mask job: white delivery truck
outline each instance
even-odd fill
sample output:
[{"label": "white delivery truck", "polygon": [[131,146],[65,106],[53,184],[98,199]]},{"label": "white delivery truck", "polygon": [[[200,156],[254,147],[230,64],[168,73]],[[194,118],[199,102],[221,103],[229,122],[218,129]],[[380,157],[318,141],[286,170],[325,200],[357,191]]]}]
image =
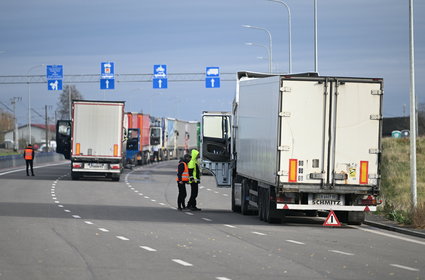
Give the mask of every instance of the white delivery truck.
[{"label": "white delivery truck", "polygon": [[124,114],[124,102],[118,101],[98,101],[74,100],[72,103],[72,117],[71,121],[58,121],[57,128],[58,146],[57,153],[64,153],[65,157],[71,160],[71,176],[74,181],[82,176],[103,176],[111,178],[115,181],[119,181],[123,167],[125,151],[126,132]]},{"label": "white delivery truck", "polygon": [[[351,224],[362,224],[366,211],[376,211],[378,200],[380,180],[383,80],[378,78],[321,77],[314,73],[294,75],[273,75],[245,72],[238,72],[236,94],[232,113],[204,112],[202,122],[202,152],[203,166],[216,175],[218,186],[232,186],[232,210],[246,214],[252,209],[257,210],[260,219],[273,223],[283,218],[287,213],[297,211],[313,217],[319,211],[333,210],[341,221]],[[221,135],[211,130],[209,126],[219,127],[223,131]]]}]

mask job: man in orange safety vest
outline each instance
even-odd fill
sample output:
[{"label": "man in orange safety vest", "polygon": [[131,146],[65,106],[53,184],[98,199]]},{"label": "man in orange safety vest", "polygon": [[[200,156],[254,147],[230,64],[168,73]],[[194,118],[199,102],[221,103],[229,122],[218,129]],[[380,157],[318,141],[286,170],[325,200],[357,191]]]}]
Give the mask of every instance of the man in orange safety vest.
[{"label": "man in orange safety vest", "polygon": [[29,166],[31,169],[32,176],[34,176],[33,165],[34,156],[34,152],[33,148],[31,144],[28,144],[27,148],[24,151],[24,158],[26,162],[26,172],[28,177],[29,175]]}]

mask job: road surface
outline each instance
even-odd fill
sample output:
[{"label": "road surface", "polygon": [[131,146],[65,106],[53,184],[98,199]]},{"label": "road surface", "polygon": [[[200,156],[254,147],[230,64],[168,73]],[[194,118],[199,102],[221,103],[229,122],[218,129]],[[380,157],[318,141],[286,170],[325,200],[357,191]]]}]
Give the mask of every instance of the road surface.
[{"label": "road surface", "polygon": [[340,228],[323,227],[324,218],[289,217],[287,223],[270,225],[261,221],[255,216],[243,216],[230,211],[230,189],[216,188],[213,176],[203,176],[197,204],[203,211],[189,212],[177,211],[176,161],[168,161],[125,171],[119,183],[97,178],[74,181],[70,179],[69,164],[57,164],[35,169],[36,177],[26,177],[24,169],[13,172],[0,172],[0,279],[17,280],[32,279],[80,279],[183,279],[251,280],[266,279],[425,279],[425,240],[377,229],[367,226],[344,226]]}]

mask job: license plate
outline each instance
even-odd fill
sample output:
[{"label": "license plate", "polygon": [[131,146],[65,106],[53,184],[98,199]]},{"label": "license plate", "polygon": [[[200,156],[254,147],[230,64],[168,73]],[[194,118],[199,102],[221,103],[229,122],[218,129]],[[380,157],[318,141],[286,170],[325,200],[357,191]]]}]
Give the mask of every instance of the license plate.
[{"label": "license plate", "polygon": [[342,203],[337,194],[316,194],[314,198],[313,203],[315,205],[342,205]]},{"label": "license plate", "polygon": [[93,168],[97,168],[99,169],[104,168],[104,164],[96,163],[91,163],[90,162],[89,167]]}]

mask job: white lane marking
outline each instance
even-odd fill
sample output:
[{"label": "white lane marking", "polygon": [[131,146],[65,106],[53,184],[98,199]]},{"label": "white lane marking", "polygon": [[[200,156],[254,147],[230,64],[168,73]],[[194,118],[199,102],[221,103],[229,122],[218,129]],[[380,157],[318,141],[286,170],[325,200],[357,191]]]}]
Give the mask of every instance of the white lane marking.
[{"label": "white lane marking", "polygon": [[[21,169],[12,170],[0,173],[0,176],[2,176],[7,174],[19,172],[24,171],[27,169],[25,168],[19,168]],[[46,167],[54,166],[58,165],[62,165],[69,164],[68,160],[67,162],[58,163],[54,164],[45,165],[34,167],[34,169],[36,169]]]},{"label": "white lane marking", "polygon": [[77,215],[72,215],[73,218],[77,219],[81,219],[81,217]]},{"label": "white lane marking", "polygon": [[144,198],[149,199],[149,197],[148,196],[144,196]]},{"label": "white lane marking", "polygon": [[349,253],[341,251],[335,250],[329,250],[327,251],[335,253],[349,256],[353,256],[354,255],[353,253]]},{"label": "white lane marking", "polygon": [[152,202],[156,202],[156,200],[152,199],[151,200]]},{"label": "white lane marking", "polygon": [[128,241],[131,240],[123,236],[116,236],[116,238],[117,238],[124,241]]},{"label": "white lane marking", "polygon": [[293,240],[285,240],[288,242],[293,243],[299,245],[305,245],[305,243]]},{"label": "white lane marking", "polygon": [[193,266],[193,265],[189,263],[179,259],[172,259],[172,261],[177,263],[183,266]]},{"label": "white lane marking", "polygon": [[143,193],[138,193],[138,195],[143,196]]},{"label": "white lane marking", "polygon": [[190,215],[195,215],[193,213],[189,212],[185,212],[185,214]]},{"label": "white lane marking", "polygon": [[70,210],[66,210],[65,208],[64,212],[70,213],[71,211]]},{"label": "white lane marking", "polygon": [[228,194],[223,194],[223,196],[228,197]]},{"label": "white lane marking", "polygon": [[395,235],[378,231],[364,228],[358,227],[356,227],[357,229],[368,232],[393,238],[398,239],[405,241],[414,243],[418,244],[423,245],[425,246],[425,242],[412,239]]},{"label": "white lane marking", "polygon": [[258,235],[265,236],[268,235],[260,232],[259,232],[253,232],[251,233]]},{"label": "white lane marking", "polygon": [[89,225],[93,225],[94,223],[90,221],[84,221],[85,223]]},{"label": "white lane marking", "polygon": [[157,250],[147,246],[140,246],[140,248],[141,248],[148,251],[152,252],[156,252]]},{"label": "white lane marking", "polygon": [[236,226],[225,224],[223,225],[230,228],[236,228]]},{"label": "white lane marking", "polygon": [[164,203],[159,203],[159,205],[163,206],[167,205]]},{"label": "white lane marking", "polygon": [[134,190],[135,193],[139,193],[139,191],[138,190]]},{"label": "white lane marking", "polygon": [[201,218],[204,220],[208,222],[211,222],[213,220],[206,218]]},{"label": "white lane marking", "polygon": [[213,191],[211,189],[207,188],[207,191]]},{"label": "white lane marking", "polygon": [[218,191],[214,191],[215,195],[216,194],[220,193]]},{"label": "white lane marking", "polygon": [[61,202],[59,201],[58,202],[57,200],[53,202],[59,204]]},{"label": "white lane marking", "polygon": [[216,277],[217,280],[232,280],[230,278],[222,277]]},{"label": "white lane marking", "polygon": [[65,206],[61,205],[58,205],[58,207],[63,208]]},{"label": "white lane marking", "polygon": [[406,266],[395,264],[391,264],[389,265],[395,267],[411,271],[415,271],[416,272],[420,270],[418,269]]},{"label": "white lane marking", "polygon": [[99,228],[97,229],[103,232],[109,232],[109,230],[104,228]]}]

